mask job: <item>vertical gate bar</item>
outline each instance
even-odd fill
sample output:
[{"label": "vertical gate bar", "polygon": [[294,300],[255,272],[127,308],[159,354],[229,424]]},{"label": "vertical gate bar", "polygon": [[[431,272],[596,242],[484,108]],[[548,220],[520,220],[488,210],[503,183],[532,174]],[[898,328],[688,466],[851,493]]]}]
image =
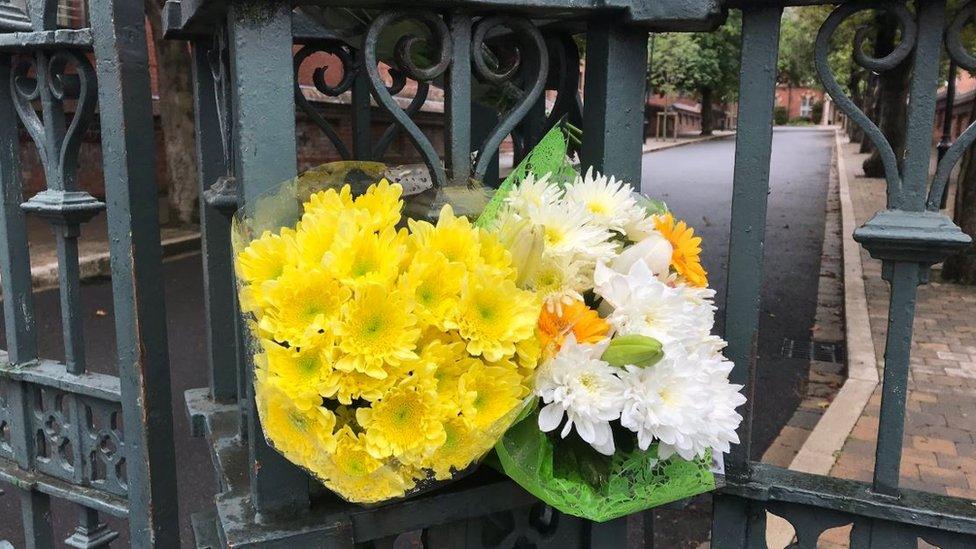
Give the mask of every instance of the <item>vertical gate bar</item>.
[{"label": "vertical gate bar", "polygon": [[143,3],[126,0],[102,0],[90,4],[98,84],[104,176],[108,209],[107,213],[118,366],[122,399],[128,482],[130,544],[134,547],[174,547],[179,545],[178,513],[166,323],[155,162],[155,143],[148,54]]},{"label": "vertical gate bar", "polygon": [[779,37],[782,7],[777,6],[743,7],[738,118],[740,122],[736,137],[727,289],[726,294],[726,339],[728,343],[726,355],[735,365],[730,376],[732,383],[746,386],[747,402],[743,411],[744,419],[738,430],[740,443],[732,447],[726,467],[727,475],[744,476],[751,449],[752,407],[755,371],[755,351],[757,338],[762,278],[756,272],[762,272],[772,139],[772,126]]},{"label": "vertical gate bar", "polygon": [[[29,255],[25,215],[19,204],[23,203],[20,158],[19,125],[11,94],[12,60],[10,55],[2,54],[0,58],[0,282],[2,286],[4,321],[8,359],[15,367],[37,359],[37,347],[33,309]],[[33,435],[29,428],[30,406],[24,383],[11,381],[8,385],[8,404],[11,417],[11,444],[18,466],[29,470],[33,460]],[[53,546],[49,496],[30,490],[22,490],[20,498],[25,540],[29,548]]]},{"label": "vertical gate bar", "polygon": [[207,345],[211,396],[215,401],[232,402],[237,398],[237,349],[235,337],[235,323],[230,321],[236,316],[233,264],[230,243],[230,219],[206,202],[205,193],[219,178],[227,173],[227,161],[223,149],[214,78],[208,60],[212,39],[198,39],[191,44],[196,134],[196,152],[199,169],[200,205],[200,224]]},{"label": "vertical gate bar", "polygon": [[460,13],[452,13],[448,19],[451,35],[452,57],[447,77],[445,105],[446,111],[446,131],[444,142],[446,150],[447,170],[452,183],[463,184],[469,179],[471,170],[472,117],[471,92],[472,79],[471,72],[471,17]]},{"label": "vertical gate bar", "polygon": [[56,224],[53,228],[55,232],[58,267],[59,291],[66,370],[72,374],[79,375],[85,372],[86,366],[81,307],[80,274],[78,248],[79,227],[75,224]]},{"label": "vertical gate bar", "polygon": [[22,524],[27,549],[47,549],[54,547],[50,503],[50,496],[34,490],[22,490],[20,495],[21,501]]},{"label": "vertical gate bar", "polygon": [[584,86],[585,103],[583,117],[582,164],[640,187],[642,159],[642,118],[645,81],[641,78],[632,78],[636,74],[645,74],[647,59],[647,31],[622,25],[616,16],[599,16],[588,22],[586,53],[586,74]]},{"label": "vertical gate bar", "polygon": [[943,38],[945,0],[932,0],[917,3],[918,36],[914,53],[914,63],[907,116],[905,151],[903,167],[901,208],[911,211],[921,211],[925,209],[934,129],[940,64],[934,60],[940,60]]},{"label": "vertical gate bar", "polygon": [[[372,114],[371,97],[368,74],[362,67],[357,66],[351,92],[352,104],[352,127],[353,155],[355,160],[365,161],[372,160]],[[359,59],[359,54],[353,54],[355,59]]]},{"label": "vertical gate bar", "polygon": [[521,134],[523,141],[523,146],[521,150],[521,154],[513,159],[516,166],[540,139],[545,128],[546,121],[545,104],[546,100],[545,89],[543,93],[519,124],[517,128]]},{"label": "vertical gate bar", "polygon": [[[261,3],[243,2],[231,3],[229,10],[230,48],[235,144],[235,174],[238,179],[239,199],[246,203],[278,184],[295,176],[297,172],[296,148],[295,105],[292,95],[275,93],[282,86],[290,86],[294,77],[292,65],[291,3],[278,1]],[[247,360],[247,410],[249,456],[251,463],[251,491],[255,506],[259,512],[280,511],[299,511],[307,509],[309,500],[308,476],[266,444],[254,402],[251,360]]]},{"label": "vertical gate bar", "polygon": [[[922,267],[917,262],[885,261],[884,272],[891,288],[879,428],[873,484],[874,491],[897,497],[901,462],[910,351],[917,292]],[[936,96],[939,67],[931,59],[938,59],[941,54],[945,0],[935,0],[917,5],[918,38],[915,47],[906,132],[906,151],[902,171],[902,187],[891,202],[900,208],[911,211],[924,211],[931,154],[931,137],[934,129]]]},{"label": "vertical gate bar", "polygon": [[[586,100],[583,116],[583,139],[581,155],[584,167],[590,167],[629,182],[640,188],[642,161],[642,128],[639,115],[635,124],[634,113],[643,112],[644,80],[629,78],[635,74],[643,74],[646,69],[647,55],[647,31],[622,25],[618,18],[602,16],[589,21],[587,32],[585,95]],[[627,516],[613,521],[589,524],[589,547],[624,547],[627,539]]]},{"label": "vertical gate bar", "polygon": [[918,263],[906,262],[892,262],[884,267],[890,271],[890,281],[891,289],[882,394],[873,483],[874,492],[897,497],[902,452],[909,359],[920,267]]}]

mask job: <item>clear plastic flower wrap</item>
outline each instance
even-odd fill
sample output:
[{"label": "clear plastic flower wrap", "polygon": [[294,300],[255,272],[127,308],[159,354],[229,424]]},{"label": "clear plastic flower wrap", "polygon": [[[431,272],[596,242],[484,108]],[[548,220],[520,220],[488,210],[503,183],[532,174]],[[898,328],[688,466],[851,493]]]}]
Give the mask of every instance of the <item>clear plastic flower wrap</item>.
[{"label": "clear plastic flower wrap", "polygon": [[701,240],[685,222],[675,218],[663,203],[641,196],[630,184],[592,171],[577,173],[566,152],[574,129],[568,127],[553,129],[504,182],[477,223],[503,236],[519,272],[518,287],[536,293],[543,303],[536,329],[542,352],[533,387],[535,401],[495,447],[501,469],[524,488],[560,511],[595,521],[605,521],[713,489],[712,454],[728,451],[741,418],[734,410],[746,400],[728,379],[732,364],[720,354],[726,343],[711,333],[714,319],[713,294],[700,261]]},{"label": "clear plastic flower wrap", "polygon": [[529,403],[540,348],[535,328],[542,304],[536,293],[516,287],[518,272],[496,233],[473,225],[462,213],[480,214],[487,200],[485,192],[475,186],[432,188],[423,170],[365,162],[337,162],[316,167],[243,206],[234,221],[233,238],[240,308],[246,322],[253,365],[255,399],[265,437],[277,451],[312,474],[334,493],[351,502],[372,504],[413,495],[464,474],[477,464]]}]

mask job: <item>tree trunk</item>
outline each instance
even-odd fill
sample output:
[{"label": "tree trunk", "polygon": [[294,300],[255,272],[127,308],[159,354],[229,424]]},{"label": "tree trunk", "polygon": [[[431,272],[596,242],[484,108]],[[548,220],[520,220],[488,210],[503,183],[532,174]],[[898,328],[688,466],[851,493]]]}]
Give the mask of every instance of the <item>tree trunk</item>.
[{"label": "tree trunk", "polygon": [[[861,74],[857,65],[852,58],[848,87],[851,99],[857,108],[864,110],[864,95],[861,91]],[[863,133],[858,125],[854,124],[848,128],[848,134],[852,142],[859,143],[863,140]]]},{"label": "tree trunk", "polygon": [[[863,104],[864,104],[863,110],[866,116],[873,121],[877,121],[876,110],[878,106],[877,94],[878,75],[874,73],[869,73],[865,87]],[[859,128],[861,138],[859,152],[862,154],[873,152],[873,143],[866,135],[863,128]]]},{"label": "tree trunk", "polygon": [[189,52],[184,42],[163,39],[160,0],[145,0],[147,16],[151,27],[157,64],[158,100],[168,178],[168,200],[171,223],[192,224],[198,219],[198,206],[199,188],[195,148],[195,129]]},{"label": "tree trunk", "polygon": [[[879,126],[889,142],[896,157],[900,159],[903,155],[907,120],[907,99],[910,71],[910,60],[906,59],[898,66],[881,74],[879,79],[878,105],[875,120],[880,121]],[[878,32],[876,43],[876,57],[882,57],[891,53],[895,45],[895,33],[898,28],[897,19],[886,11],[875,19]],[[884,171],[879,151],[875,150],[862,166],[867,177],[884,177]]]},{"label": "tree trunk", "polygon": [[[957,180],[956,193],[954,203],[954,222],[961,227],[964,232],[972,237],[976,238],[976,157],[971,151],[966,153]],[[976,246],[972,246],[948,258],[943,265],[942,276],[944,280],[950,280],[969,285],[976,285]],[[970,113],[970,123],[976,120],[976,108]]]},{"label": "tree trunk", "polygon": [[713,90],[709,87],[704,87],[700,89],[701,99],[701,117],[702,121],[701,136],[707,136],[712,135],[714,130],[713,94]]}]

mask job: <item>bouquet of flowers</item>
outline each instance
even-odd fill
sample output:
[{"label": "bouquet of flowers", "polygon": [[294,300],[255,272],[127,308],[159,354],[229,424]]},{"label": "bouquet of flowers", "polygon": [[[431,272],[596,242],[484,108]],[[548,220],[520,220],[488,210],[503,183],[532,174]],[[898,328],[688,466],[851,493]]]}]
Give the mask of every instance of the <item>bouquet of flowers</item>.
[{"label": "bouquet of flowers", "polygon": [[735,430],[742,418],[734,410],[746,400],[727,379],[733,365],[720,354],[726,343],[710,333],[714,318],[713,294],[700,261],[701,240],[685,222],[675,219],[663,204],[638,195],[629,184],[588,171],[584,176],[575,175],[565,154],[564,134],[554,130],[506,182],[479,223],[496,230],[504,242],[515,243],[511,250],[518,272],[518,287],[535,293],[544,301],[537,325],[542,357],[533,388],[537,405],[522,416],[495,447],[503,471],[530,492],[561,511],[599,522],[714,489],[710,452],[726,452],[737,439]]},{"label": "bouquet of flowers", "polygon": [[[404,203],[402,185],[387,181],[391,171],[381,164],[344,162],[324,165],[280,186],[242,210],[235,219],[234,236],[240,305],[252,336],[256,404],[266,439],[279,453],[304,468],[345,500],[370,504],[414,494],[469,470],[488,452],[526,406],[541,348],[535,330],[542,304],[535,291],[517,287],[519,274],[498,234],[472,225],[445,203],[432,222],[402,218]],[[435,189],[407,198],[412,212],[427,212],[445,196]]]}]

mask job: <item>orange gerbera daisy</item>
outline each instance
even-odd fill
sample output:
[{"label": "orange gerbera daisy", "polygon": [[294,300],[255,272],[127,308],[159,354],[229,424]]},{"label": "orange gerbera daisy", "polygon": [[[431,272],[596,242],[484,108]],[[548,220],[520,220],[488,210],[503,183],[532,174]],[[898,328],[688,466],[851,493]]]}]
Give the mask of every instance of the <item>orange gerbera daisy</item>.
[{"label": "orange gerbera daisy", "polygon": [[576,341],[580,343],[592,344],[600,342],[608,334],[610,326],[604,319],[600,318],[597,312],[589,308],[581,301],[577,300],[568,305],[563,305],[561,314],[543,307],[538,324],[540,341],[546,355],[551,356],[558,352],[567,336],[571,333],[575,335]]},{"label": "orange gerbera daisy", "polygon": [[700,262],[701,244],[702,238],[694,235],[694,229],[690,227],[683,221],[676,221],[670,212],[659,216],[655,216],[654,220],[656,229],[671,243],[673,250],[671,265],[690,285],[701,287],[707,286],[707,274]]}]

